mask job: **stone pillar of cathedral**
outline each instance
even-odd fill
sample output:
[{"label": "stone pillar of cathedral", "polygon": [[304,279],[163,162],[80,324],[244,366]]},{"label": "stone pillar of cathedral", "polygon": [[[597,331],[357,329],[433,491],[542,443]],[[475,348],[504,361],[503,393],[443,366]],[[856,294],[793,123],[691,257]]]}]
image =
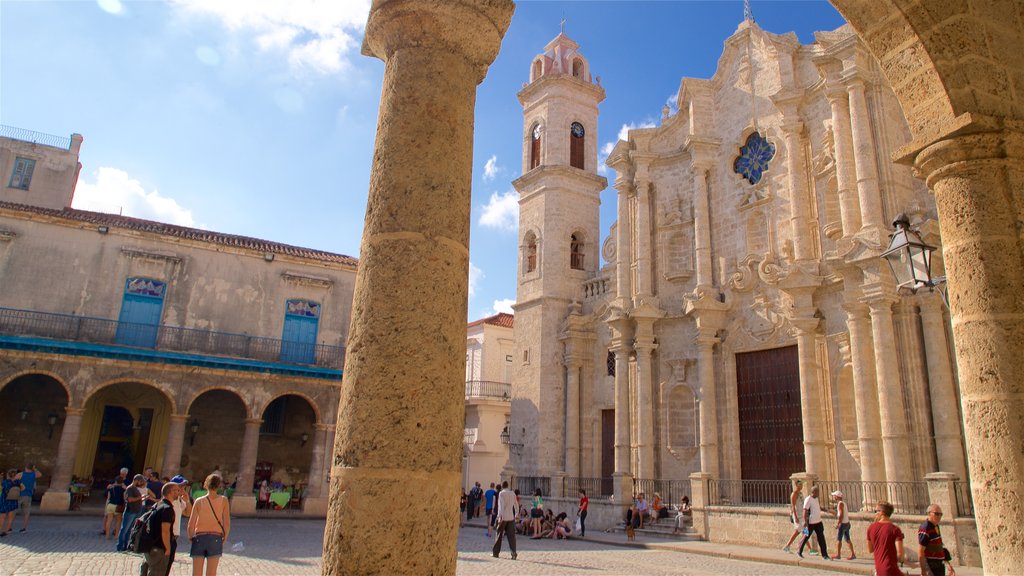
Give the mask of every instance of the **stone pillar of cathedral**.
[{"label": "stone pillar of cathedral", "polygon": [[717,414],[717,388],[715,384],[714,355],[713,348],[718,341],[716,328],[698,329],[696,340],[698,351],[697,361],[700,386],[699,399],[699,417],[700,451],[701,472],[714,479],[719,479],[719,462]]},{"label": "stone pillar of cathedral", "polygon": [[857,178],[853,155],[853,147],[851,136],[850,114],[847,90],[834,85],[827,93],[831,110],[836,178],[841,220],[844,237],[849,237],[857,233],[861,227],[861,216],[857,188]]},{"label": "stone pillar of cathedral", "polygon": [[791,317],[790,322],[796,330],[801,398],[802,425],[806,473],[822,478],[828,477],[828,461],[824,413],[822,409],[823,401],[820,382],[818,377],[819,367],[817,359],[817,332],[820,319],[812,316]]},{"label": "stone pillar of cathedral", "polygon": [[629,341],[632,335],[628,332],[629,322],[625,317],[617,319],[610,323],[614,331],[611,346],[615,356],[614,394],[615,400],[614,423],[614,465],[615,499],[622,505],[631,502],[632,488],[631,459],[631,440],[629,368]]},{"label": "stone pillar of cathedral", "polygon": [[634,348],[636,352],[637,393],[636,404],[636,412],[638,436],[637,441],[637,473],[640,479],[655,479],[654,423],[653,419],[654,415],[653,390],[654,380],[652,372],[652,355],[657,346],[654,339],[653,326],[654,318],[637,318]]},{"label": "stone pillar of cathedral", "polygon": [[941,296],[936,293],[920,293],[918,297],[928,372],[928,380],[938,471],[953,473],[957,478],[964,479],[968,478],[966,464],[962,447],[961,423],[958,398],[952,371],[946,334],[946,329]]},{"label": "stone pillar of cathedral", "polygon": [[186,424],[189,417],[188,414],[172,414],[170,418],[164,457],[160,471],[163,476],[175,476],[179,471],[185,432]]},{"label": "stone pillar of cathedral", "polygon": [[[1021,229],[1024,199],[1024,127],[1019,123],[965,114],[946,130],[948,135],[917,148],[913,155],[915,169],[935,195],[943,241],[943,259],[949,282],[949,299],[959,375],[967,451],[980,546],[987,574],[1015,573],[1020,567],[1020,527],[1024,525],[1024,508],[1020,497],[1024,492],[1024,361],[1024,245]],[[956,412],[942,407],[951,416]]]},{"label": "stone pillar of cathedral", "polygon": [[[861,472],[861,480],[873,482],[886,480],[880,425],[877,388],[872,334],[867,306],[858,302],[843,305],[847,314],[853,370],[853,379]],[[865,502],[864,506],[874,506],[876,502]]]},{"label": "stone pillar of cathedral", "polygon": [[258,455],[259,435],[262,419],[246,419],[238,470],[237,488],[242,495],[235,495],[232,500],[232,509],[238,512],[254,512],[256,507],[256,500],[251,494],[255,476],[255,469]]},{"label": "stone pillar of cathedral", "polygon": [[707,177],[708,166],[694,164],[693,168],[694,176],[694,218],[695,234],[694,241],[695,253],[696,293],[699,294],[712,288],[713,282],[711,246],[710,217]]},{"label": "stone pillar of cathedral", "polygon": [[631,228],[630,223],[630,196],[633,192],[633,188],[628,176],[624,170],[619,172],[614,183],[617,193],[616,252],[616,297],[620,302],[632,298],[632,287],[630,279],[631,267],[630,256],[631,252],[630,245]]},{"label": "stone pillar of cathedral", "polygon": [[82,420],[85,410],[81,408],[72,408],[68,406],[59,441],[54,468],[49,487],[43,495],[40,506],[40,510],[55,511],[67,511],[70,506],[70,495],[68,491],[74,466],[81,429]]},{"label": "stone pillar of cathedral", "polygon": [[873,135],[871,131],[871,119],[866,100],[864,80],[855,75],[846,79],[849,101],[852,138],[855,159],[858,195],[862,230],[872,230],[881,237],[882,230],[886,229],[878,180],[878,172]]},{"label": "stone pillar of cathedral", "polygon": [[327,445],[327,441],[328,431],[333,427],[319,423],[314,425],[314,433],[312,439],[313,443],[306,494],[308,497],[315,498],[322,496],[325,474],[325,467],[329,449]]},{"label": "stone pillar of cathedral", "polygon": [[[464,407],[465,343],[474,113],[477,87],[497,53],[515,7],[511,0],[482,2],[438,2],[431,0],[374,0],[365,30],[363,52],[386,62],[348,346],[341,396],[331,480],[331,495],[324,537],[323,574],[455,574],[458,509],[450,505],[459,495]],[[409,485],[417,486],[417,498],[408,500]],[[409,502],[406,506],[380,506],[380,502]]]},{"label": "stone pillar of cathedral", "polygon": [[635,213],[636,239],[636,293],[639,297],[653,294],[652,277],[651,230],[651,183],[645,178],[639,176],[636,180],[636,209]]},{"label": "stone pillar of cathedral", "polygon": [[787,153],[787,182],[790,198],[790,224],[795,260],[799,262],[809,262],[816,259],[813,240],[810,235],[809,222],[809,208],[811,203],[807,196],[806,182],[808,178],[802,137],[803,123],[798,120],[796,95],[785,98],[775,98],[776,103],[783,112],[784,121],[782,127]]},{"label": "stone pillar of cathedral", "polygon": [[575,356],[570,356],[565,359],[567,370],[567,383],[565,419],[566,423],[565,456],[564,471],[568,477],[578,477],[580,473],[579,465],[580,457],[580,373],[583,363],[583,359]]},{"label": "stone pillar of cathedral", "polygon": [[894,306],[894,319],[904,395],[907,411],[907,422],[912,459],[907,464],[913,479],[921,478],[926,474],[937,470],[927,378],[927,367],[917,307],[914,298],[902,297]]},{"label": "stone pillar of cathedral", "polygon": [[[907,433],[905,404],[900,378],[895,335],[893,325],[892,305],[897,301],[893,296],[879,295],[867,299],[870,312],[876,367],[877,387],[886,479],[890,482],[900,482],[912,480],[909,467],[910,453]],[[893,496],[901,496],[894,492]]]}]

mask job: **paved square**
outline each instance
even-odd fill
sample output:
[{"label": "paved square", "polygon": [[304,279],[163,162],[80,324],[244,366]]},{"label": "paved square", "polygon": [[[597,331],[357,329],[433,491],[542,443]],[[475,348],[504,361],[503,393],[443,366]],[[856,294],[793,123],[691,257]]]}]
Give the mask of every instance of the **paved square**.
[{"label": "paved square", "polygon": [[[677,552],[626,548],[578,540],[565,541],[518,539],[520,557],[513,562],[505,548],[500,559],[491,558],[491,541],[479,527],[467,527],[462,530],[458,542],[458,572],[459,576],[596,574],[605,575],[760,575],[771,576],[820,574],[822,572],[795,567],[739,561]],[[34,516],[28,533],[15,532],[0,540],[0,574],[6,576],[115,575],[138,574],[140,556],[114,552],[114,541],[106,541],[99,535],[100,519],[81,516]],[[319,576],[321,567],[321,553],[324,521],[303,519],[247,519],[233,519],[230,546],[242,541],[245,550],[227,553],[221,562],[219,574],[223,576]],[[191,563],[185,542],[172,569],[173,576],[191,575]]]}]

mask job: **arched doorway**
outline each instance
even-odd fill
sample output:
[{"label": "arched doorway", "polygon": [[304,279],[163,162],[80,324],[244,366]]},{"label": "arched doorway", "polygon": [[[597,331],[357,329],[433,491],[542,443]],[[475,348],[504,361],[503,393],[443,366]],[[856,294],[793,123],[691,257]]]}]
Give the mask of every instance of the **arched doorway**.
[{"label": "arched doorway", "polygon": [[[0,422],[4,423],[0,428],[0,465],[5,469],[14,467],[19,468],[30,463],[42,472],[41,486],[48,485],[56,463],[57,449],[62,432],[65,412],[69,399],[67,391],[61,383],[51,376],[45,374],[34,373],[18,376],[0,388]],[[35,494],[40,495],[44,490],[37,490]]]},{"label": "arched doorway", "polygon": [[247,414],[245,403],[237,394],[227,390],[217,389],[204,392],[194,400],[188,411],[190,417],[185,426],[185,434],[181,462],[181,473],[197,484],[215,470],[220,470],[226,483],[230,485],[237,477]]},{"label": "arched doorway", "polygon": [[152,467],[159,472],[167,439],[171,410],[171,403],[164,393],[150,385],[139,382],[122,382],[103,387],[93,393],[86,402],[77,456],[75,462],[74,475],[81,477],[91,477],[96,487],[117,475],[119,468],[129,468],[130,475],[139,472],[148,467]]},{"label": "arched doorway", "polygon": [[296,506],[301,502],[291,499],[285,500],[281,492],[289,492],[299,498],[308,484],[313,451],[313,438],[318,418],[315,410],[307,399],[298,395],[291,394],[278,397],[268,404],[262,415],[255,479],[257,486],[264,478],[272,485],[276,494],[272,494],[278,507]]}]

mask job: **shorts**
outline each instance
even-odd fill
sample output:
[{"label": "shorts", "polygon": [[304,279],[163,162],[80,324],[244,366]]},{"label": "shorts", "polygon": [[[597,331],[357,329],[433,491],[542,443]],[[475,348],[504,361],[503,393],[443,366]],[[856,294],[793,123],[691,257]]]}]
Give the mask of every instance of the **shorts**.
[{"label": "shorts", "polygon": [[33,497],[32,495],[21,495],[20,498],[20,509],[24,510],[24,515],[27,516],[30,514],[30,510]]},{"label": "shorts", "polygon": [[790,520],[793,526],[794,530],[801,530],[802,526],[801,522],[799,522],[796,516],[797,515],[795,515],[791,513],[790,516]]},{"label": "shorts", "polygon": [[207,533],[205,534],[197,534],[192,538],[191,543],[190,557],[202,557],[206,558],[213,557],[220,557],[223,553],[223,537],[219,534],[213,534]]},{"label": "shorts", "polygon": [[116,510],[117,506],[115,504],[107,503],[105,509],[105,514],[110,515],[117,514],[118,512]]},{"label": "shorts", "polygon": [[543,509],[539,508],[534,508],[532,509],[531,510],[530,517],[533,518],[543,518],[544,514],[544,513]]},{"label": "shorts", "polygon": [[837,541],[842,542],[844,539],[848,542],[852,542],[850,534],[851,523],[841,523],[837,529]]}]

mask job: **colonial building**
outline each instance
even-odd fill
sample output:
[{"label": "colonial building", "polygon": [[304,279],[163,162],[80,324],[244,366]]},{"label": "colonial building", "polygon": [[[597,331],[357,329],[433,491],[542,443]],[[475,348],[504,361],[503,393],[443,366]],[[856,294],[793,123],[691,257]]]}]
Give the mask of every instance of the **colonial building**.
[{"label": "colonial building", "polygon": [[[779,480],[781,491],[767,498],[785,498],[787,479],[798,472],[826,481],[921,481],[927,473],[941,471],[968,478],[947,309],[938,292],[901,293],[882,258],[895,217],[904,211],[929,244],[940,245],[934,200],[922,182],[890,159],[912,137],[896,96],[862,41],[847,27],[817,34],[814,43],[802,46],[794,34],[772,34],[745,20],[727,41],[713,78],[681,80],[676,114],[666,107],[658,127],[631,130],[606,159],[614,174],[618,216],[609,237],[600,239],[599,196],[608,184],[598,171],[598,107],[605,96],[578,44],[561,33],[529,64],[529,81],[518,95],[524,111],[523,175],[513,182],[520,195],[520,238],[511,431],[524,450],[512,456],[512,467],[519,476],[602,478],[602,493],[628,499],[635,480],[685,480],[699,472],[714,480]],[[938,253],[932,268],[942,273]]]},{"label": "colonial building", "polygon": [[463,473],[463,487],[469,489],[477,480],[486,488],[489,483],[497,481],[508,461],[510,450],[518,450],[520,446],[511,446],[508,433],[514,348],[513,331],[513,314],[500,313],[468,323],[466,346],[466,400]]},{"label": "colonial building", "polygon": [[0,138],[0,275],[0,422],[0,463],[7,467],[33,462],[44,472],[43,508],[67,509],[70,478],[92,478],[99,486],[125,465],[136,472],[148,466],[167,476],[179,473],[198,480],[216,468],[238,487],[232,508],[241,512],[255,509],[252,484],[264,478],[302,489],[305,511],[323,514],[326,508],[326,481],[338,408],[342,369],[357,263],[355,258],[268,241],[70,208],[77,178],[82,137],[61,138],[5,127]]}]

